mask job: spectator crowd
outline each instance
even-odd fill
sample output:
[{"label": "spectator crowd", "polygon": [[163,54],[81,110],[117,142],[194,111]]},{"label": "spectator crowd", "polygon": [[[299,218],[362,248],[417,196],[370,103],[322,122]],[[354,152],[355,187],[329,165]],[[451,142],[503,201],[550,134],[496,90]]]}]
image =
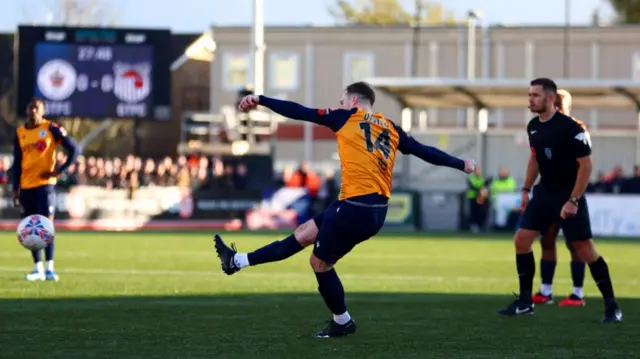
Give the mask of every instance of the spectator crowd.
[{"label": "spectator crowd", "polygon": [[594,193],[632,194],[640,194],[640,166],[634,166],[633,172],[630,177],[625,175],[624,170],[621,166],[615,166],[610,173],[599,173],[596,181],[589,184],[587,192]]},{"label": "spectator crowd", "polygon": [[[112,189],[125,188],[135,188],[145,186],[178,186],[186,188],[197,188],[219,190],[244,190],[247,185],[247,166],[241,162],[224,162],[221,158],[201,156],[180,156],[176,158],[167,157],[157,160],[130,155],[123,158],[106,158],[94,156],[80,156],[75,164],[60,178],[59,186],[67,188],[76,185],[93,185]],[[332,200],[337,196],[338,184],[333,171],[327,170],[322,176],[312,170],[308,164],[302,164],[299,168],[286,168],[276,181],[277,187],[306,187],[314,198]],[[631,175],[626,175],[622,166],[615,166],[610,173],[598,173],[597,180],[590,183],[587,191],[591,193],[640,194],[640,166],[635,166]],[[12,160],[10,156],[0,156],[0,184],[9,184],[11,177],[10,169]],[[65,161],[65,153],[60,152],[57,159],[60,164]]]},{"label": "spectator crowd", "polygon": [[[100,186],[110,189],[134,189],[146,186],[179,186],[184,188],[226,191],[247,189],[247,166],[240,161],[224,161],[219,157],[196,156],[180,156],[176,158],[167,157],[157,160],[130,155],[123,158],[106,158],[94,156],[82,156],[59,178],[58,187],[68,188],[78,185]],[[325,171],[322,176],[303,163],[298,167],[289,167],[277,176],[274,187],[302,187],[307,189],[315,204],[321,207],[326,206],[336,198],[339,185],[332,170]],[[0,156],[0,184],[10,184],[12,158],[8,156]],[[61,164],[65,162],[67,156],[62,152],[58,152],[57,162]]]},{"label": "spectator crowd", "polygon": [[[487,224],[491,208],[495,208],[497,196],[502,193],[514,193],[520,190],[513,176],[512,177],[507,168],[501,168],[497,176],[492,177],[488,177],[482,173],[481,167],[477,166],[474,172],[467,178],[467,188],[465,195],[468,205],[468,210],[465,211],[469,229],[474,232],[485,231]],[[592,181],[587,188],[587,193],[620,194],[640,194],[640,166],[635,166],[632,176],[625,176],[624,169],[620,166],[615,166],[611,172],[607,173],[599,173],[596,181]]]},{"label": "spectator crowd", "polygon": [[[196,156],[189,157],[181,156],[176,159],[169,157],[160,160],[146,159],[130,155],[125,158],[106,158],[91,156],[86,157],[82,156],[60,178],[58,186],[68,188],[77,185],[87,185],[100,186],[110,189],[133,189],[145,186],[178,186],[186,188],[193,188],[227,190],[243,190],[246,186],[247,166],[241,162],[231,163],[224,163],[222,159],[214,157]],[[5,156],[0,158],[0,184],[9,184],[11,159]],[[57,160],[61,165],[66,159],[65,154],[59,151]]]}]

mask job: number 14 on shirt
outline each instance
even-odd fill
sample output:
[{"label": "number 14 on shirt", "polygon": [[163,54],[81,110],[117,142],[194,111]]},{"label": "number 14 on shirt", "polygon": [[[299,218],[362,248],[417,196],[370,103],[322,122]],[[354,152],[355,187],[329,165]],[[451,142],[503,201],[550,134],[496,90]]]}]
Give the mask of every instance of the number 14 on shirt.
[{"label": "number 14 on shirt", "polygon": [[390,153],[390,137],[388,129],[382,129],[380,133],[376,137],[373,141],[372,136],[371,123],[367,121],[363,121],[359,123],[359,128],[363,131],[364,135],[365,142],[368,152],[373,153],[375,149],[379,150],[383,155],[386,161],[389,159]]}]

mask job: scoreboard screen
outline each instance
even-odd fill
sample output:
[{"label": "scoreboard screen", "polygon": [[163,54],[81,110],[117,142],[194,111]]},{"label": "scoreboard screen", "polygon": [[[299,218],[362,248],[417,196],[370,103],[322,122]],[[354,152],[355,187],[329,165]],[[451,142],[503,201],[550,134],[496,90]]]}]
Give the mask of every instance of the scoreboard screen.
[{"label": "scoreboard screen", "polygon": [[18,113],[23,115],[26,105],[32,96],[40,97],[45,100],[48,117],[129,118],[160,120],[168,120],[170,116],[170,32],[161,30],[93,29],[87,28],[20,27],[18,34]]}]

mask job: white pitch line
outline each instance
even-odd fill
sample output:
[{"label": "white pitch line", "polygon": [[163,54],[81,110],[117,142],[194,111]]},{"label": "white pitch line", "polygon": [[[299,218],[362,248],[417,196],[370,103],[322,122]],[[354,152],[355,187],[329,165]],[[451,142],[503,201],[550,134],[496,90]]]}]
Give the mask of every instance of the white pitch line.
[{"label": "white pitch line", "polygon": [[[340,274],[341,279],[358,280],[381,281],[403,281],[407,282],[411,281],[430,282],[434,283],[443,282],[474,283],[507,283],[516,282],[517,277],[479,276],[462,276],[422,275],[365,274]],[[81,274],[137,276],[217,276],[224,278],[223,274],[217,271],[208,271],[194,270],[190,271],[182,270],[148,270],[126,269],[102,269],[80,268],[65,268],[57,270],[59,274]],[[293,279],[308,279],[313,278],[311,271],[291,272],[262,272],[247,270],[237,274],[233,277],[239,278],[246,277],[250,278]],[[21,267],[0,267],[0,272],[26,272],[29,268]],[[614,283],[625,285],[640,285],[640,280],[619,280]],[[562,283],[571,283],[572,281],[567,278],[557,278],[553,282]]]},{"label": "white pitch line", "polygon": [[[362,253],[355,253],[348,259],[363,260],[377,260],[381,259],[402,261],[421,260],[430,260],[436,258],[440,261],[450,261],[477,262],[477,257],[425,254],[392,254]],[[140,258],[140,253],[119,253],[106,257],[98,252],[65,251],[58,254],[58,258],[94,258],[99,259],[110,258],[119,259]],[[177,252],[173,251],[154,251],[147,256],[157,258],[161,257],[180,258],[188,258],[192,259],[199,258],[216,258],[214,252],[200,251]],[[483,262],[501,263],[506,262],[513,263],[513,256],[505,256],[501,257],[495,257],[483,259]],[[0,253],[0,258],[16,258],[16,253],[12,252]]]},{"label": "white pitch line", "polygon": [[[474,257],[450,255],[426,254],[394,254],[390,255],[373,253],[355,253],[348,259],[357,261],[368,260],[387,260],[395,262],[408,262],[413,261],[418,262],[437,258],[439,262],[435,263],[434,267],[444,268],[449,267],[458,267],[460,263],[477,263],[478,258]],[[138,259],[142,257],[137,253],[132,254],[122,253],[106,257],[97,252],[82,252],[68,251],[63,253],[59,254],[57,258],[82,258],[86,259],[95,258],[96,260],[113,259]],[[144,256],[144,257],[163,258],[165,257],[173,259],[180,258],[199,259],[204,258],[215,258],[215,254],[204,251],[190,251],[186,252],[164,251],[155,251]],[[611,265],[630,267],[640,267],[640,262],[630,258],[629,260],[613,259],[608,259],[607,262]],[[512,255],[507,256],[500,256],[483,259],[483,263],[507,263],[512,266],[514,262]],[[17,253],[9,252],[0,253],[0,258],[15,258]]]}]

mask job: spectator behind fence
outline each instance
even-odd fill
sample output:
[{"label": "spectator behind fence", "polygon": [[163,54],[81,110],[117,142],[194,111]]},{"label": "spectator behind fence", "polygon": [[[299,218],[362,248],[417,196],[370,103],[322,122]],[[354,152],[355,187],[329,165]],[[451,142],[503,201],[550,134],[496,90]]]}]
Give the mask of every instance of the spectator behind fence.
[{"label": "spectator behind fence", "polygon": [[[132,193],[138,188],[150,186],[178,186],[195,190],[200,189],[224,192],[248,190],[252,179],[253,172],[249,171],[246,163],[235,160],[231,163],[227,163],[217,156],[212,158],[197,156],[181,156],[176,158],[166,157],[156,160],[149,158],[145,159],[132,155],[121,158],[108,158],[93,156],[79,156],[77,162],[60,178],[59,187],[68,189],[77,185],[97,186],[109,189],[130,189]],[[316,196],[322,184],[322,179],[306,165],[302,165],[297,171],[290,170],[286,176],[290,185],[294,187],[304,187]],[[8,170],[12,160],[8,157],[0,156],[0,184],[5,184],[11,181],[11,174]],[[56,161],[61,163],[66,161],[66,155],[61,153],[56,155]]]},{"label": "spectator behind fence", "polygon": [[162,163],[157,166],[156,174],[154,180],[154,184],[158,186],[166,186],[168,185],[166,169],[165,165]]},{"label": "spectator behind fence", "polygon": [[172,164],[168,167],[167,176],[167,185],[170,186],[176,186],[178,181],[178,175],[179,171],[177,165],[173,164]]},{"label": "spectator behind fence", "polygon": [[0,160],[0,184],[7,184],[8,182],[8,171],[7,173],[8,168],[4,166],[6,165],[5,164],[4,160]]},{"label": "spectator behind fence", "polygon": [[609,181],[611,188],[611,192],[616,194],[621,193],[622,188],[624,183],[626,180],[624,177],[624,172],[621,166],[615,166],[611,175],[612,177],[610,181]]},{"label": "spectator behind fence", "polygon": [[621,193],[632,194],[640,194],[640,169],[638,166],[634,166],[634,175],[631,177],[625,180],[623,184],[622,183]]},{"label": "spectator behind fence", "polygon": [[508,169],[505,167],[500,167],[498,177],[492,179],[490,186],[490,191],[492,203],[495,205],[497,196],[501,193],[512,193],[516,192],[517,188],[515,179],[510,175]]},{"label": "spectator behind fence", "polygon": [[324,180],[321,188],[319,192],[318,197],[320,199],[321,203],[322,210],[328,208],[330,204],[338,198],[339,190],[338,192],[339,186],[335,177],[335,172],[332,168],[327,168],[324,173]]},{"label": "spectator behind fence", "polygon": [[155,164],[152,159],[148,159],[145,163],[142,176],[140,181],[142,186],[147,186],[154,185],[155,168]]},{"label": "spectator behind fence", "polygon": [[189,172],[185,164],[185,166],[180,167],[178,174],[178,180],[177,185],[181,188],[185,189],[190,188],[191,184],[191,178]]},{"label": "spectator behind fence", "polygon": [[467,182],[467,187],[466,196],[470,207],[469,220],[470,228],[472,232],[478,232],[484,230],[485,228],[489,206],[488,199],[487,180],[482,173],[481,167],[476,165],[474,173],[469,176]]},{"label": "spectator behind fence", "polygon": [[247,185],[247,175],[248,171],[247,167],[243,163],[239,163],[236,168],[233,179],[234,187],[238,190],[242,190],[246,189]]}]

